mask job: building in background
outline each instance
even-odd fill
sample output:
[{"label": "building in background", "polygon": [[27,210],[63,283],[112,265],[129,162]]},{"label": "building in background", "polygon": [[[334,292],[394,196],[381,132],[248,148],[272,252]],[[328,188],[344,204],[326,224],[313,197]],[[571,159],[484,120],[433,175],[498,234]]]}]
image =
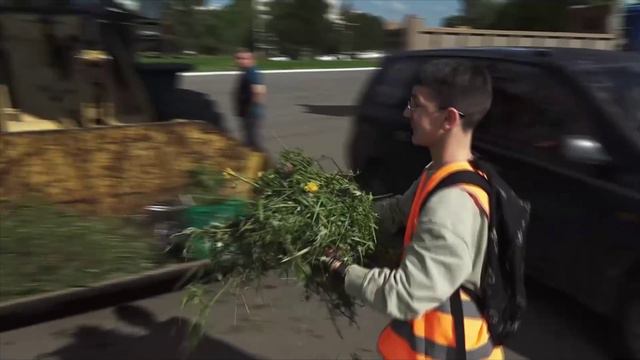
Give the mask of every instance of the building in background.
[{"label": "building in background", "polygon": [[575,6],[569,7],[569,31],[580,33],[605,33],[614,34],[619,38],[618,48],[622,48],[628,50],[640,51],[640,0],[620,0],[609,4]]},{"label": "building in background", "polygon": [[[518,46],[541,47],[569,47],[607,49],[640,49],[640,0],[618,0],[606,4],[568,6],[568,24],[566,32],[498,30],[487,30],[479,28],[460,27],[440,28],[427,26],[421,18],[409,15],[401,25],[389,22],[385,23],[385,50],[464,47],[469,46]],[[505,0],[464,0],[462,4],[462,15],[472,19],[481,16],[488,3],[501,4]]]},{"label": "building in background", "polygon": [[457,28],[449,28],[427,27],[421,18],[414,16],[410,16],[405,19],[404,44],[404,49],[410,50],[475,47],[552,47],[575,48],[585,48],[605,50],[614,50],[620,48],[620,39],[617,34],[609,33],[586,33],[564,32],[532,31],[502,30],[491,30],[461,27]]},{"label": "building in background", "polygon": [[405,48],[406,19],[404,22],[385,21],[383,25],[384,35],[384,42],[383,49],[386,51],[399,51]]},{"label": "building in background", "polygon": [[569,17],[568,31],[579,33],[608,33],[615,32],[614,17],[615,7],[609,4],[600,4],[596,5],[586,5],[570,6],[568,11]]}]

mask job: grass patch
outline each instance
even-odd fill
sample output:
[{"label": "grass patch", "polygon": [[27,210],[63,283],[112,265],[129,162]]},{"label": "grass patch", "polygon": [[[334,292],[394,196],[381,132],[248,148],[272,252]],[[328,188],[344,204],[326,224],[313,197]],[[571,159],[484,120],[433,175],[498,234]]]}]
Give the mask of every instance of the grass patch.
[{"label": "grass patch", "polygon": [[61,211],[52,206],[39,204],[3,206],[0,210],[0,301],[4,301],[45,292],[90,285],[96,282],[102,281],[153,269],[168,261],[157,245],[153,245],[150,232],[137,225],[120,219],[108,218],[89,218]]},{"label": "grass patch", "polygon": [[[350,68],[367,67],[374,67],[379,66],[379,60],[337,60],[333,61],[307,60],[274,61],[264,59],[258,61],[258,67],[263,70],[312,69]],[[158,57],[139,57],[139,61],[143,63],[173,63],[177,62],[190,64],[194,66],[193,71],[228,71],[237,70],[232,56],[211,56],[201,55],[199,56],[180,56]]]}]

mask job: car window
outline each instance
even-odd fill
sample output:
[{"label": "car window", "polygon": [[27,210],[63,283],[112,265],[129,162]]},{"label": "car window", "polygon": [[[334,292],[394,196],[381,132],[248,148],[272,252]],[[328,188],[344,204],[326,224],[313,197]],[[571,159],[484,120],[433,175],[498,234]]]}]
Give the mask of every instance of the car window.
[{"label": "car window", "polygon": [[562,138],[569,135],[590,137],[597,141],[593,118],[567,85],[540,68],[528,65],[504,62],[486,64],[492,77],[494,92],[492,105],[490,111],[480,124],[476,133],[479,138],[483,138],[508,150],[516,151],[521,154],[556,163],[563,162],[565,166],[571,163],[560,155]]},{"label": "car window", "polygon": [[400,58],[391,61],[384,67],[377,80],[373,85],[368,101],[370,105],[380,105],[392,107],[400,107],[404,108],[410,95],[412,86],[417,78],[420,67],[428,61],[423,58]]},{"label": "car window", "polygon": [[409,121],[403,116],[403,112],[406,106],[411,93],[412,87],[418,77],[418,73],[421,66],[427,63],[432,58],[402,57],[397,58],[391,58],[386,61],[381,69],[373,80],[362,102],[358,113],[360,117],[391,129],[406,131],[409,127]]},{"label": "car window", "polygon": [[621,120],[627,127],[635,137],[636,141],[640,143],[640,63],[624,63],[620,64],[607,64],[583,66],[574,70],[584,83],[592,89],[594,94],[607,104],[610,111],[613,111],[615,118]]}]

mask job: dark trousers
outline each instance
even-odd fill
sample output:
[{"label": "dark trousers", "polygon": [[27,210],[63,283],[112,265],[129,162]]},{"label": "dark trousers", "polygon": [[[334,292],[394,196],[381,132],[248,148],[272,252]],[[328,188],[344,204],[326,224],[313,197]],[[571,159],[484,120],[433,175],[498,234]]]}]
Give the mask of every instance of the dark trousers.
[{"label": "dark trousers", "polygon": [[263,151],[262,140],[259,132],[259,128],[261,124],[261,117],[256,114],[250,113],[241,118],[245,137],[245,145],[249,147],[255,151]]}]

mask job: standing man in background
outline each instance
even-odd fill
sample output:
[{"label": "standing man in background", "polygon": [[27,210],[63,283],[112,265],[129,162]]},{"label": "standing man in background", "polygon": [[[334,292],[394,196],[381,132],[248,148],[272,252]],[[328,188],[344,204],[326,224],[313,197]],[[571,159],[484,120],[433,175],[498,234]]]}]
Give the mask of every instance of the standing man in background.
[{"label": "standing man in background", "polygon": [[260,74],[256,66],[253,53],[247,49],[239,49],[235,55],[235,60],[237,65],[242,72],[236,90],[235,97],[236,113],[241,119],[245,137],[245,145],[251,148],[255,151],[263,151],[261,137],[259,133],[259,127],[264,116],[264,105],[266,93],[266,87]]}]

